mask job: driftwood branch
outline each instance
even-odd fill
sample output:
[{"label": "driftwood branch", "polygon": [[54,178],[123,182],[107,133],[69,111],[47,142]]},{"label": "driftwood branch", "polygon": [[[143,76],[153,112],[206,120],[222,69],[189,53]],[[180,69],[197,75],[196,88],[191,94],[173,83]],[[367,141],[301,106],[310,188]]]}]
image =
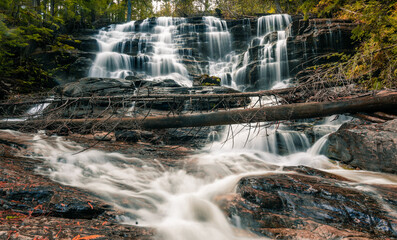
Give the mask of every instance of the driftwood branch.
[{"label": "driftwood branch", "polygon": [[187,127],[198,127],[247,123],[300,119],[329,116],[335,114],[366,112],[373,112],[395,110],[397,106],[397,92],[388,92],[378,95],[359,98],[346,99],[333,102],[322,102],[300,103],[256,108],[225,111],[197,114],[191,114],[171,116],[124,117],[106,119],[106,124],[102,124],[105,120],[100,118],[82,119],[57,119],[51,120],[45,119],[41,120],[15,121],[4,121],[0,122],[0,129],[19,129],[24,128],[25,130],[44,129],[56,129],[65,125],[69,129],[89,128],[97,127],[96,130],[121,129],[134,129],[138,128],[149,129],[174,128]]}]

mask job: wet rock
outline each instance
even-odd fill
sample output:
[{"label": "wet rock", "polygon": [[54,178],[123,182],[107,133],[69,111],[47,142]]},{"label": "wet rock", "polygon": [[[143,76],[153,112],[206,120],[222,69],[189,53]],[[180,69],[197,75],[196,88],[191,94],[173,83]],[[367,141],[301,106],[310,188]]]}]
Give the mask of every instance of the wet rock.
[{"label": "wet rock", "polygon": [[162,140],[168,144],[184,146],[188,146],[196,148],[200,148],[213,141],[219,140],[217,133],[223,129],[223,126],[214,126],[216,127],[194,128],[185,128],[169,129],[163,130],[161,136],[162,136]]},{"label": "wet rock", "polygon": [[104,133],[96,133],[94,136],[94,140],[101,141],[111,141],[112,139],[112,135],[114,134]]},{"label": "wet rock", "polygon": [[397,119],[380,124],[373,124],[360,122],[356,121],[342,125],[338,131],[330,135],[328,139],[328,143],[325,150],[325,155],[331,159],[347,164],[353,167],[373,171],[392,173],[397,174]]},{"label": "wet rock", "polygon": [[[346,237],[369,238],[390,238],[397,237],[396,229],[396,219],[385,210],[371,194],[354,188],[354,185],[350,185],[347,179],[328,173],[306,167],[292,167],[284,169],[295,172],[279,174],[273,174],[251,177],[245,177],[240,180],[237,187],[237,194],[220,199],[221,205],[231,219],[239,218],[242,225],[250,230],[272,238],[293,239],[337,239]],[[393,189],[387,189],[386,192],[393,192]]]},{"label": "wet rock", "polygon": [[135,89],[135,87],[132,82],[123,79],[109,78],[83,78],[76,82],[67,84],[61,87],[60,91],[62,95],[69,97],[89,97],[94,95],[99,96],[126,95],[132,95]]},{"label": "wet rock", "polygon": [[178,87],[182,87],[178,82],[173,79],[155,79],[151,81],[148,81],[144,84],[140,86],[142,87],[164,87],[169,88]]},{"label": "wet rock", "polygon": [[117,141],[134,142],[135,142],[139,141],[140,137],[138,133],[135,131],[115,131],[115,136]]},{"label": "wet rock", "polygon": [[228,21],[229,32],[231,33],[232,39],[233,39],[232,44],[233,49],[236,49],[237,51],[238,52],[246,50],[247,44],[251,37],[251,25],[249,20],[247,19],[243,19],[239,21],[241,22],[235,21],[232,22]]},{"label": "wet rock", "polygon": [[156,78],[148,80],[147,81],[147,76],[143,74],[133,73],[133,75],[130,75],[126,77],[125,76],[125,80],[131,81],[133,84],[135,88],[154,87],[164,87],[168,88],[177,87],[182,87],[175,79],[167,78]]}]

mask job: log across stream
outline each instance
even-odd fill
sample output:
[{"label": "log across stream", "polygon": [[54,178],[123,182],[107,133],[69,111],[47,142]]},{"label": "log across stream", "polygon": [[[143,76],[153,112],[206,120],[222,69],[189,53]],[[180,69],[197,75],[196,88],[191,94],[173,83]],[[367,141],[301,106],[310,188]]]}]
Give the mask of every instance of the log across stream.
[{"label": "log across stream", "polygon": [[303,119],[329,116],[335,114],[366,112],[374,112],[394,110],[397,108],[397,92],[385,92],[378,95],[358,98],[346,99],[333,102],[316,102],[289,104],[257,108],[243,109],[197,114],[190,114],[171,116],[151,116],[134,118],[132,117],[118,117],[103,119],[91,119],[87,118],[83,119],[46,119],[22,121],[4,120],[0,122],[0,129],[13,129],[17,130],[23,127],[25,130],[34,129],[55,129],[61,127],[67,127],[70,129],[77,129],[83,126],[85,129],[96,126],[96,130],[108,130],[111,125],[113,130],[118,129],[134,129],[138,128],[149,129],[192,127],[197,127],[261,122],[287,120]]}]

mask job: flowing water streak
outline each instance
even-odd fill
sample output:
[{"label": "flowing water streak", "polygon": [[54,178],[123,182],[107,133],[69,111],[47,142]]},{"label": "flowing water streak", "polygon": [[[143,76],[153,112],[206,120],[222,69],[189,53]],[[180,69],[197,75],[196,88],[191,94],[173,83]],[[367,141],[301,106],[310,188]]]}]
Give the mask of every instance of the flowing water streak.
[{"label": "flowing water streak", "polygon": [[209,74],[213,76],[217,76],[221,78],[221,84],[236,87],[231,80],[230,73],[233,69],[233,65],[237,60],[237,58],[232,50],[232,42],[231,35],[228,29],[226,21],[212,16],[202,17],[206,27],[207,48],[207,52],[209,63]]},{"label": "flowing water streak", "polygon": [[[360,183],[397,184],[397,177],[385,174],[362,171],[346,170],[332,163],[324,156],[308,152],[297,152],[284,156],[259,148],[241,148],[229,145],[218,146],[225,140],[225,135],[211,150],[196,154],[187,159],[180,159],[184,163],[173,167],[166,166],[156,159],[147,159],[143,160],[118,153],[111,153],[95,150],[89,150],[76,154],[81,151],[83,147],[58,137],[48,138],[37,134],[34,139],[33,157],[43,158],[49,168],[43,167],[38,170],[41,174],[47,175],[52,179],[61,183],[89,190],[106,201],[113,204],[117,208],[125,211],[125,215],[119,216],[119,220],[126,224],[155,227],[159,238],[168,240],[181,239],[213,240],[226,239],[258,239],[255,236],[237,231],[236,227],[232,226],[217,205],[216,200],[218,196],[234,192],[237,183],[241,177],[258,175],[283,173],[283,166],[307,166],[341,175],[356,181],[351,187],[365,187]],[[263,140],[258,137],[251,140],[254,146]],[[235,222],[238,227],[238,216],[234,216]],[[233,140],[238,141],[242,137],[237,137]]]},{"label": "flowing water streak", "polygon": [[191,86],[192,84],[186,68],[181,62],[181,57],[179,54],[178,44],[175,40],[175,36],[178,32],[177,27],[187,21],[182,18],[163,17],[155,18],[155,22],[151,19],[146,19],[139,24],[134,21],[124,24],[112,25],[107,29],[102,29],[96,37],[100,51],[97,55],[94,63],[89,72],[89,77],[102,77],[121,78],[138,73],[145,74],[149,80],[157,77],[173,79],[183,86]]},{"label": "flowing water streak", "polygon": [[[259,55],[261,62],[259,69],[259,76],[261,88],[267,89],[272,87],[276,84],[280,84],[284,82],[288,81],[289,75],[287,45],[287,37],[291,34],[285,30],[292,21],[290,16],[285,14],[275,15],[265,16],[258,19],[257,35],[260,39],[260,45],[264,45],[263,49],[260,51]],[[274,46],[271,34],[277,31],[277,40]]]}]

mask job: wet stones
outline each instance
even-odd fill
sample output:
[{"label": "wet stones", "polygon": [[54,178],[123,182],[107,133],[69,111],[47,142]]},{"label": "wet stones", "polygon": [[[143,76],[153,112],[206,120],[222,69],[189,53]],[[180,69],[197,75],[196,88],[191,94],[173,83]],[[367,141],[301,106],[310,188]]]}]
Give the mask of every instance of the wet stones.
[{"label": "wet stones", "polygon": [[331,159],[351,166],[355,168],[381,172],[392,173],[397,174],[397,120],[392,120],[385,123],[379,124],[366,124],[361,122],[346,123],[336,132],[330,135],[328,139],[328,144],[325,150],[325,155]]},{"label": "wet stones", "polygon": [[197,86],[220,86],[221,84],[221,79],[218,77],[214,76],[210,76],[206,74],[205,74],[203,75],[202,75],[196,79],[195,79],[193,84]]},{"label": "wet stones", "polygon": [[[240,180],[237,186],[237,193],[231,197],[226,198],[221,201],[221,205],[231,219],[239,218],[243,227],[255,232],[272,238],[293,239],[322,239],[350,237],[372,238],[377,237],[396,237],[396,221],[378,202],[370,193],[356,189],[343,178],[335,175],[306,167],[292,167],[285,170],[294,172],[279,174],[273,174],[251,177],[245,177]],[[385,188],[385,192],[391,193],[395,190]]]},{"label": "wet stones", "polygon": [[140,138],[139,134],[135,131],[115,131],[115,136],[117,141],[133,142],[138,142]]}]

